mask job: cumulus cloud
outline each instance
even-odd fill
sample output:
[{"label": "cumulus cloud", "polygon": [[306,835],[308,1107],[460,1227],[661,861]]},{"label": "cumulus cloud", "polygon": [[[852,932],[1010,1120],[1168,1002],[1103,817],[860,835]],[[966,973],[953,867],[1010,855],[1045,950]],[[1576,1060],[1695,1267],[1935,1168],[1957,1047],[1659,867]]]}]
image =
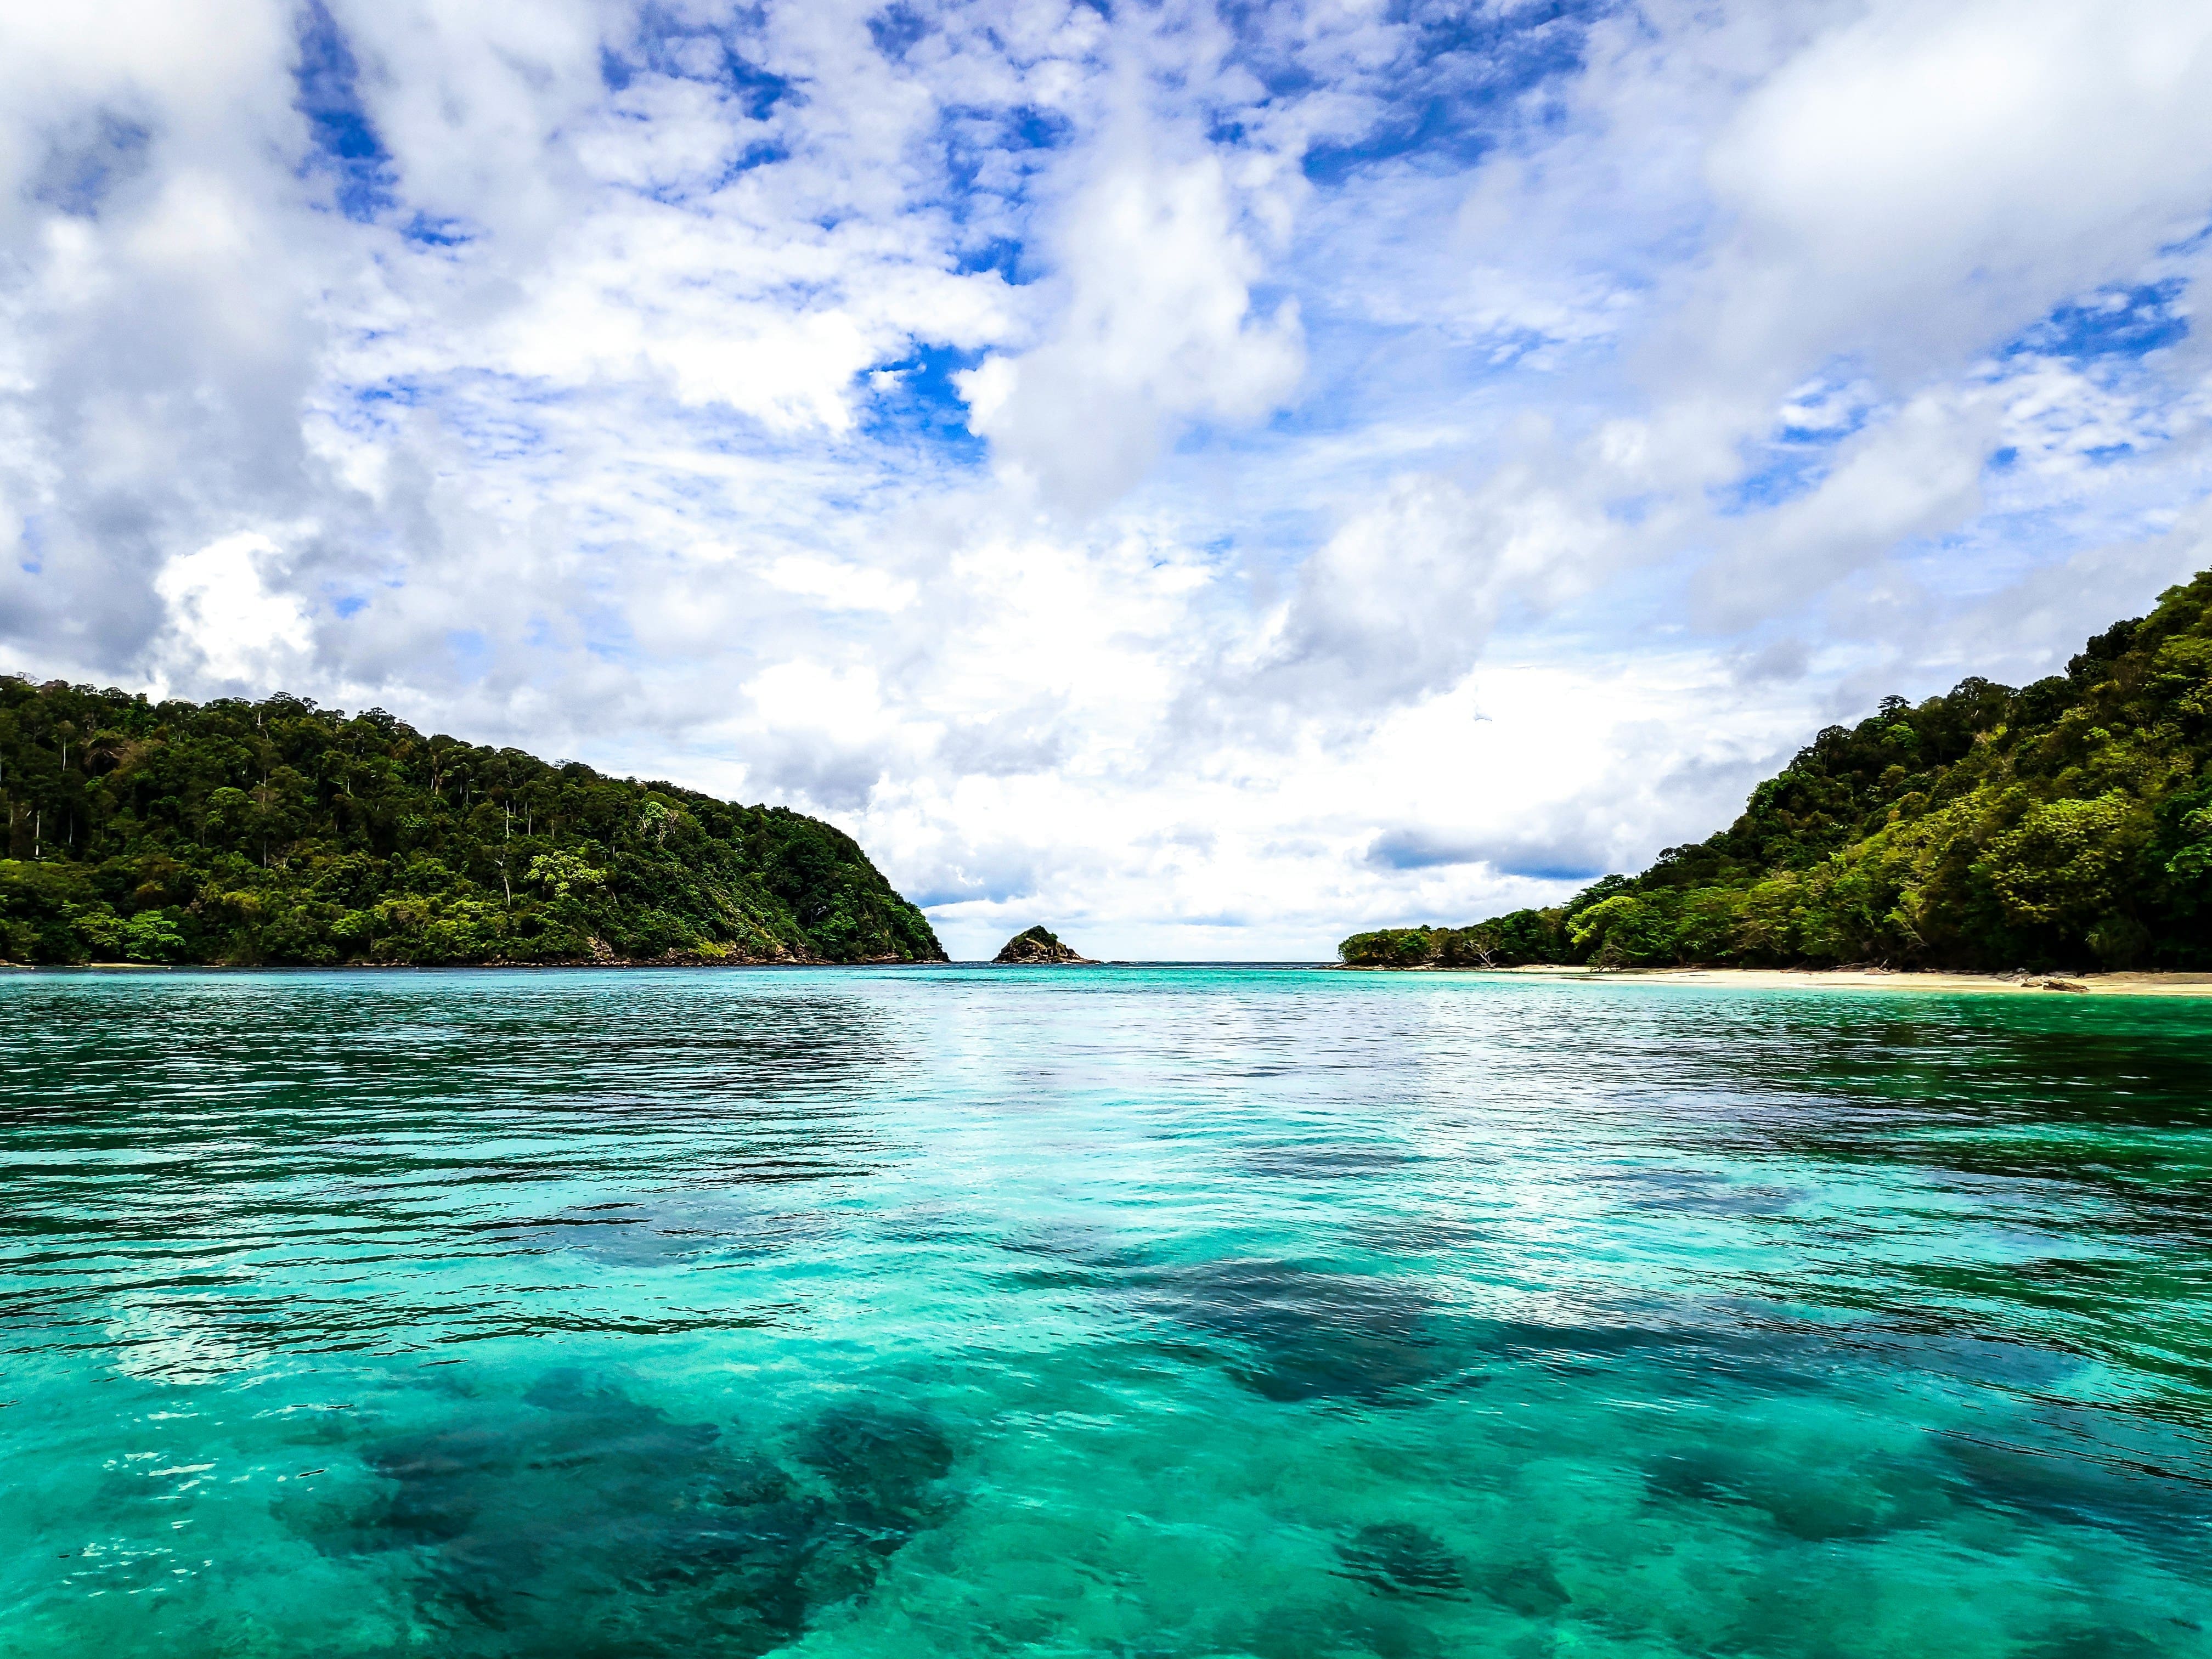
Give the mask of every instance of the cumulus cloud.
[{"label": "cumulus cloud", "polygon": [[1263,418],[1291,397],[1304,365],[1297,300],[1286,296],[1260,315],[1251,291],[1264,266],[1241,219],[1222,157],[1198,146],[1187,156],[1163,156],[1143,139],[1109,143],[1094,176],[1067,203],[1049,240],[1065,293],[1046,340],[1025,352],[994,354],[958,378],[975,433],[988,439],[1006,470],[1038,487],[1051,503],[1081,515],[1106,506],[1134,485],[1185,427],[1202,420],[1244,424]]},{"label": "cumulus cloud", "polygon": [[1113,954],[1319,955],[1351,927],[1537,902],[1729,819],[1750,781],[1824,721],[1978,671],[2028,678],[2201,560],[2211,356],[2196,321],[2212,196],[2207,15],[2179,0],[1714,4],[1450,9],[1180,1],[1111,10],[1069,0],[471,3],[113,3],[14,10],[0,37],[0,665],[202,695],[283,689],[836,816],[975,952],[1041,916]]},{"label": "cumulus cloud", "polygon": [[1985,395],[1948,396],[1926,393],[1840,446],[1826,474],[1808,492],[1761,514],[1743,515],[1730,526],[1732,546],[1705,568],[1698,582],[1706,612],[1723,624],[1751,623],[1875,562],[1911,538],[1943,534],[1974,516],[1982,504],[1982,477],[1998,428],[1997,411]]},{"label": "cumulus cloud", "polygon": [[1782,342],[1848,333],[1860,350],[1901,368],[1972,355],[1992,331],[2021,325],[2071,291],[2106,279],[2202,223],[2212,197],[2212,113],[2200,91],[2212,68],[2212,15],[2174,0],[2124,0],[2094,7],[2067,0],[1923,7],[1892,0],[1820,33],[1744,99],[1706,164],[1718,197],[1739,216],[1725,259],[1731,349],[1764,354]]},{"label": "cumulus cloud", "polygon": [[266,574],[281,556],[279,549],[264,536],[242,532],[167,562],[155,575],[153,588],[169,612],[166,654],[191,677],[206,676],[246,687],[279,683],[288,672],[298,672],[311,643],[311,620],[294,597],[270,588]]},{"label": "cumulus cloud", "polygon": [[1272,620],[1249,681],[1250,692],[1274,702],[1376,712],[1448,689],[1474,666],[1505,606],[1516,599],[1540,604],[1572,586],[1609,555],[1615,538],[1600,498],[1560,489],[1526,465],[1501,467],[1472,491],[1448,479],[1415,473],[1394,479],[1381,501],[1356,513],[1304,563],[1294,592]]},{"label": "cumulus cloud", "polygon": [[1379,834],[1367,848],[1366,862],[1378,870],[1395,872],[1474,864],[1486,865],[1501,875],[1548,880],[1588,881],[1606,872],[1610,848],[1607,843],[1588,834],[1586,826],[1577,825],[1553,834],[1523,830],[1503,837],[1469,836],[1420,826],[1399,826]]}]

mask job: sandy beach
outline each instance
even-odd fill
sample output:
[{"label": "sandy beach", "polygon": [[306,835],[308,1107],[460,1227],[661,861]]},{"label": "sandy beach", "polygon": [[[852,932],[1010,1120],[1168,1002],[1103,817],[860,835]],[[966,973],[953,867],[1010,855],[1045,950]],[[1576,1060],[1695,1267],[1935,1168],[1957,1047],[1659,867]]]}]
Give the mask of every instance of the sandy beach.
[{"label": "sandy beach", "polygon": [[1531,966],[1489,969],[1420,968],[1412,969],[1362,968],[1349,970],[1386,973],[1442,973],[1544,978],[1563,981],[1596,984],[1638,983],[1686,986],[2020,995],[2071,994],[2212,998],[2212,973],[2128,972],[2071,975],[1999,975],[1957,972],[1845,969],[1823,970],[1693,968],[1650,968],[1601,971],[1571,966]]}]

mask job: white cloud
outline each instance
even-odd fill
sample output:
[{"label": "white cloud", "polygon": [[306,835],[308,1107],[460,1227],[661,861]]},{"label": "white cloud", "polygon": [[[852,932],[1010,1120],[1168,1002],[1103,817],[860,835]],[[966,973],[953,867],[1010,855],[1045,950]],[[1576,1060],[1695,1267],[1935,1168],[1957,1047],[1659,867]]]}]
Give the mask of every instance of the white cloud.
[{"label": "white cloud", "polygon": [[1723,203],[1741,215],[1728,293],[1736,349],[1758,351],[1817,332],[1866,330],[1858,348],[1890,362],[1972,355],[1985,331],[2021,326],[2064,294],[2119,276],[2164,242],[2197,228],[2212,203],[2212,102],[2202,95],[2212,70],[2212,13],[2185,0],[2023,0],[1928,8],[1891,0],[1823,34],[1762,82],[1714,146],[1708,168]]},{"label": "white cloud", "polygon": [[881,570],[834,561],[788,554],[775,562],[764,574],[772,585],[794,593],[811,597],[835,610],[894,611],[904,609],[915,600],[918,591],[912,581],[890,576]]},{"label": "white cloud", "polygon": [[282,554],[274,543],[257,533],[242,532],[167,562],[154,578],[154,590],[169,611],[168,656],[185,674],[201,673],[237,685],[270,684],[298,670],[312,642],[312,621],[294,597],[270,587],[267,575]]},{"label": "white cloud", "polygon": [[1828,473],[1809,493],[1771,510],[1736,520],[1729,551],[1707,567],[1699,583],[1708,613],[1725,622],[1752,622],[1881,558],[1905,540],[1945,532],[1971,519],[1980,507],[1982,474],[1998,429],[1998,411],[1987,392],[1923,395],[1840,447]]},{"label": "white cloud", "polygon": [[1291,396],[1304,364],[1296,300],[1284,297],[1263,315],[1255,312],[1251,289],[1263,264],[1237,213],[1227,169],[1218,155],[1159,155],[1147,137],[1109,143],[1096,175],[1067,203],[1052,240],[1066,294],[1046,341],[1020,355],[995,354],[960,379],[974,427],[1010,471],[1041,488],[1048,500],[1080,515],[1105,507],[1139,481],[1182,428],[1200,419],[1243,425],[1263,418]]},{"label": "white cloud", "polygon": [[1480,656],[1504,606],[1516,599],[1539,605],[1562,595],[1612,555],[1617,533],[1595,500],[1559,485],[1527,464],[1499,467],[1474,493],[1446,479],[1413,473],[1395,477],[1377,502],[1358,512],[1305,562],[1295,592],[1269,622],[1250,674],[1250,692],[1292,707],[1381,713],[1457,684]]},{"label": "white cloud", "polygon": [[835,813],[975,951],[1041,918],[1113,954],[1316,955],[1363,922],[1470,917],[1725,822],[1748,779],[1826,720],[1979,669],[2024,678],[2202,558],[2209,350],[2193,321],[2212,195],[2206,12],[2197,4],[1662,1],[1591,19],[1501,10],[1469,48],[1381,6],[1002,0],[887,14],[873,2],[328,5],[332,33],[290,4],[118,4],[15,10],[0,33],[0,663],[199,694],[273,688]]}]

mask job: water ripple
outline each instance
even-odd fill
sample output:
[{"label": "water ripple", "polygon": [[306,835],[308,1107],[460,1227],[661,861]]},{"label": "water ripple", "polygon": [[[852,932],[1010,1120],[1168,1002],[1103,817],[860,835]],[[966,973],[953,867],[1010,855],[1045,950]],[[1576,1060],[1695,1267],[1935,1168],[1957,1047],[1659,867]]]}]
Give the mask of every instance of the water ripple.
[{"label": "water ripple", "polygon": [[1753,1653],[1798,1659],[2212,1653],[2212,1018],[2186,1005],[1774,993],[1231,970],[40,975],[0,977],[0,1439],[18,1501],[0,1513],[0,1625],[9,1654],[849,1654],[1351,1655]]}]

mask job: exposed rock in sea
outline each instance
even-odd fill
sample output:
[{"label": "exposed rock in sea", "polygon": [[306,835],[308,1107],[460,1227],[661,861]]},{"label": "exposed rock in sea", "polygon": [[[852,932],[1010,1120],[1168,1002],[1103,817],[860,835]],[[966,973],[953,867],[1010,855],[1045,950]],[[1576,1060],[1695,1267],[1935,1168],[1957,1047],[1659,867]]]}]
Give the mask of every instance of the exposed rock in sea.
[{"label": "exposed rock in sea", "polygon": [[1012,937],[995,957],[994,963],[1018,965],[1060,964],[1093,964],[1093,959],[1085,957],[1064,943],[1041,924]]}]

